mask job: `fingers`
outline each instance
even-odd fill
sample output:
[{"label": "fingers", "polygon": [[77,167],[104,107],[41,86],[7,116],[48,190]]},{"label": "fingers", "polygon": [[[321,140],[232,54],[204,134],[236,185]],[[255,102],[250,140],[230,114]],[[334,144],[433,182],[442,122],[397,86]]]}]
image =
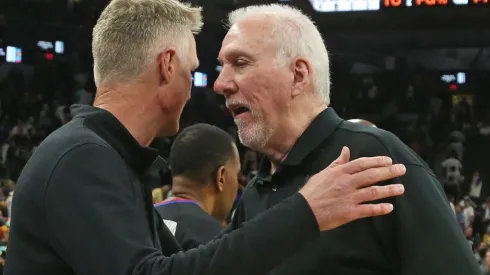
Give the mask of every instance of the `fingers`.
[{"label": "fingers", "polygon": [[348,147],[344,146],[341,151],[341,153],[339,157],[326,168],[331,168],[348,163],[350,159],[350,150]]},{"label": "fingers", "polygon": [[353,184],[358,187],[364,187],[379,182],[391,179],[402,176],[406,173],[406,167],[402,164],[392,165],[388,166],[368,169],[352,175],[353,178],[352,181]]},{"label": "fingers", "polygon": [[342,165],[342,170],[348,174],[352,174],[360,172],[371,168],[388,166],[392,164],[392,159],[388,157],[382,156],[378,157],[365,157],[356,159],[348,163]]},{"label": "fingers", "polygon": [[350,158],[350,149],[348,147],[344,146],[341,151],[339,158],[341,161],[340,160],[340,164],[344,164],[349,162]]},{"label": "fingers", "polygon": [[393,205],[389,203],[381,203],[379,204],[364,204],[356,206],[352,212],[351,213],[349,217],[351,221],[364,218],[385,215],[391,213],[393,210]]},{"label": "fingers", "polygon": [[404,192],[404,186],[401,184],[392,184],[385,186],[373,186],[357,190],[354,196],[354,200],[359,203],[367,202],[402,195]]}]

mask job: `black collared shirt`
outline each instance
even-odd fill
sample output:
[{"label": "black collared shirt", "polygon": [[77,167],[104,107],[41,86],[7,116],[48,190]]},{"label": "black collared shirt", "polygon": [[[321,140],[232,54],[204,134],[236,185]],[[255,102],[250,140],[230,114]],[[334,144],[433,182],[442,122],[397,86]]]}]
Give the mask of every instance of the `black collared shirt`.
[{"label": "black collared shirt", "polygon": [[343,146],[349,146],[351,153],[351,159],[374,156],[390,156],[395,162],[404,164],[407,168],[406,175],[397,180],[404,184],[406,190],[403,196],[388,201],[394,204],[394,213],[383,217],[362,219],[321,234],[320,239],[314,241],[283,263],[270,274],[277,275],[327,274],[344,275],[390,275],[394,274],[413,275],[475,275],[481,272],[447,202],[440,184],[432,172],[420,158],[394,135],[381,129],[345,121],[338,117],[333,108],[327,108],[314,120],[297,141],[286,158],[273,175],[270,175],[270,162],[266,159],[262,161],[258,176],[249,183],[237,208],[232,225],[235,228],[290,196],[304,185],[308,177],[322,170],[338,157]]},{"label": "black collared shirt", "polygon": [[[154,169],[159,169],[164,163],[153,149],[140,146],[127,130],[111,113],[95,107],[76,105],[72,107],[73,120],[54,132],[42,142],[26,165],[17,183],[13,203],[13,210],[5,270],[4,275],[54,274],[59,275],[112,275],[135,274],[148,275],[225,274],[246,275],[264,272],[271,269],[307,242],[318,237],[318,227],[315,217],[306,201],[299,193],[267,214],[239,230],[223,237],[219,240],[185,253],[179,252],[180,247],[153,207],[148,177]],[[289,231],[276,234],[284,225],[291,227]],[[299,217],[292,219],[287,215],[292,212],[297,213]]]}]

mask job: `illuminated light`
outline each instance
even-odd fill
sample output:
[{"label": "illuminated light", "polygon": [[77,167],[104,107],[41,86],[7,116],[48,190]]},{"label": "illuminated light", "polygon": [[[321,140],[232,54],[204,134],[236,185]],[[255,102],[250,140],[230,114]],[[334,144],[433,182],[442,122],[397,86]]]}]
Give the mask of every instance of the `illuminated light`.
[{"label": "illuminated light", "polygon": [[55,52],[58,54],[63,54],[65,49],[65,46],[63,41],[56,41],[55,44]]},{"label": "illuminated light", "polygon": [[458,84],[465,84],[466,82],[466,73],[462,72],[458,72],[456,76],[456,80]]},{"label": "illuminated light", "polygon": [[[309,0],[313,9],[318,12],[342,12],[365,11],[376,11],[380,10],[380,6],[382,2],[379,0]],[[402,1],[400,0],[394,0],[397,1]]]},{"label": "illuminated light", "polygon": [[384,0],[384,6],[387,7],[397,7],[401,5],[402,4],[402,0]]},{"label": "illuminated light", "polygon": [[440,5],[440,6],[449,4],[447,0],[416,0],[416,5],[419,6],[425,5],[430,6]]},{"label": "illuminated light", "polygon": [[45,53],[45,56],[46,60],[50,61],[54,59],[54,55],[51,53]]},{"label": "illuminated light", "polygon": [[446,74],[441,76],[441,79],[443,82],[450,83],[456,80],[456,76],[453,74]]},{"label": "illuminated light", "polygon": [[456,91],[457,89],[457,85],[453,83],[454,84],[450,84],[449,87],[449,89],[452,91]]},{"label": "illuminated light", "polygon": [[6,53],[6,61],[12,63],[22,63],[22,49],[15,47],[11,46],[7,46]]},{"label": "illuminated light", "polygon": [[43,50],[48,50],[53,48],[54,47],[52,42],[46,41],[38,41],[37,46],[41,48]]}]

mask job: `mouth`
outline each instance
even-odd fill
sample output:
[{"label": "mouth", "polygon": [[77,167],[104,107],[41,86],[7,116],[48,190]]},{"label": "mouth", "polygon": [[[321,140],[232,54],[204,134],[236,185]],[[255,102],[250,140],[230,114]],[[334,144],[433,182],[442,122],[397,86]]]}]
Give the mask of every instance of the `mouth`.
[{"label": "mouth", "polygon": [[233,117],[237,117],[243,114],[247,113],[251,111],[250,108],[247,107],[243,105],[238,104],[234,104],[229,106],[228,107],[230,111],[233,115]]}]

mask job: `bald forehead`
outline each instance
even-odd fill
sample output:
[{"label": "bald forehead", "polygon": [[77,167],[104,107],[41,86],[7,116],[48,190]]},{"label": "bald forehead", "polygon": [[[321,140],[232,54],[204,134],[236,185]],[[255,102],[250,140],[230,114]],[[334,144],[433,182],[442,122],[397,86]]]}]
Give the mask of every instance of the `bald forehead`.
[{"label": "bald forehead", "polygon": [[246,54],[244,53],[251,55],[258,52],[262,52],[270,50],[275,51],[276,45],[271,38],[273,29],[273,25],[270,20],[261,16],[253,16],[255,17],[250,17],[240,20],[231,26],[222,43],[222,47],[219,56],[220,60],[230,54],[237,55],[237,53]]},{"label": "bald forehead", "polygon": [[227,35],[233,36],[235,35],[239,35],[256,38],[257,39],[265,39],[269,38],[273,30],[273,25],[272,20],[262,15],[248,17],[238,21],[233,25],[231,27]]}]

